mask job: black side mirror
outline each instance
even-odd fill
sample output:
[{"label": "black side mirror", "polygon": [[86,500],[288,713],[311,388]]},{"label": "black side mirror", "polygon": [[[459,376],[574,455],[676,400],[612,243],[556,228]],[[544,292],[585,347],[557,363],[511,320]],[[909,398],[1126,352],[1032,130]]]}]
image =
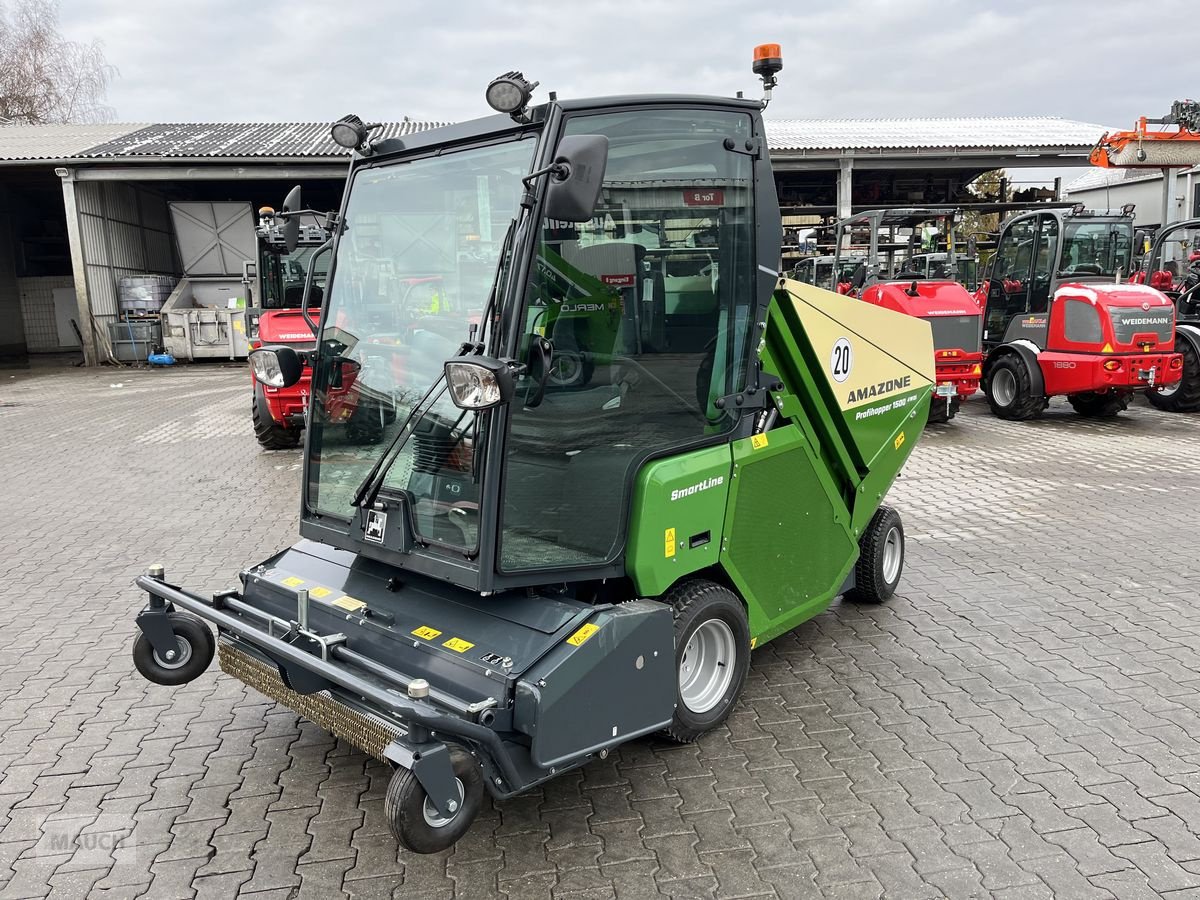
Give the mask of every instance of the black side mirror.
[{"label": "black side mirror", "polygon": [[599,199],[607,162],[609,141],[604,135],[573,135],[564,137],[560,142],[549,177],[546,202],[546,217],[552,220],[572,222],[585,222],[591,219]]},{"label": "black side mirror", "polygon": [[304,362],[295,349],[286,345],[272,345],[251,351],[248,358],[255,380],[269,387],[284,388],[292,386],[300,380],[303,370]]},{"label": "black side mirror", "polygon": [[966,249],[966,256],[974,258],[977,254],[977,238],[973,235],[968,238]]},{"label": "black side mirror", "polygon": [[288,193],[283,203],[282,211],[285,216],[284,234],[286,250],[290,253],[295,251],[299,240],[300,218],[296,213],[302,208],[301,186],[295,185]]},{"label": "black side mirror", "polygon": [[1134,259],[1141,259],[1147,252],[1147,245],[1150,233],[1145,230],[1140,229],[1135,232],[1134,241]]},{"label": "black side mirror", "polygon": [[860,262],[856,267],[851,277],[850,284],[852,289],[859,289],[865,284],[867,276],[867,267],[864,262]]}]

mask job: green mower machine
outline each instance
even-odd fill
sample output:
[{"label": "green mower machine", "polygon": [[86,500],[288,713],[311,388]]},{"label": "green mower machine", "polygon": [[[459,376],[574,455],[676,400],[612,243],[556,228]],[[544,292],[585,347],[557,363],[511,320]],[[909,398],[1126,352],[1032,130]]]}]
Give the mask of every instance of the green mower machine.
[{"label": "green mower machine", "polygon": [[[781,219],[762,118],[763,101],[691,96],[629,96],[528,105],[533,86],[515,71],[491,83],[487,99],[498,115],[398,138],[371,140],[372,127],[351,116],[333,125],[333,139],[353,150],[346,192],[333,224],[332,257],[314,350],[267,346],[251,354],[256,378],[282,388],[312,365],[299,543],[242,572],[239,587],[206,598],[172,584],[157,565],[136,581],[150,601],[138,616],[133,662],[152,683],[177,686],[198,677],[217,654],[221,669],[394,768],[384,807],[399,843],[418,853],[445,849],[466,833],[487,791],[499,799],[517,794],[647,734],[690,742],[724,722],[741,692],[753,649],[821,613],[841,594],[873,602],[891,597],[901,576],[905,548],[901,519],[881,502],[922,432],[935,380],[928,323],[780,277]],[[339,423],[359,403],[379,412],[379,441],[352,443]],[[781,62],[770,49],[755,62],[769,90]],[[437,303],[406,302],[412,283],[435,284]],[[294,190],[282,214],[295,224],[302,205]]]}]

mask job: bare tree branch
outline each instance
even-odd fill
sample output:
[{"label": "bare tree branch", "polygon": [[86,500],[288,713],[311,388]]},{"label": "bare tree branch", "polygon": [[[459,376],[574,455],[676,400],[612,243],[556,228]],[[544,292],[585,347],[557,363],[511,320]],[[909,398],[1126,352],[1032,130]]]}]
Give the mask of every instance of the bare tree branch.
[{"label": "bare tree branch", "polygon": [[59,13],[57,0],[0,0],[0,118],[28,124],[105,122],[114,120],[115,111],[104,103],[109,83],[118,75],[117,70],[106,62],[100,42],[82,43],[65,40],[59,32]]}]

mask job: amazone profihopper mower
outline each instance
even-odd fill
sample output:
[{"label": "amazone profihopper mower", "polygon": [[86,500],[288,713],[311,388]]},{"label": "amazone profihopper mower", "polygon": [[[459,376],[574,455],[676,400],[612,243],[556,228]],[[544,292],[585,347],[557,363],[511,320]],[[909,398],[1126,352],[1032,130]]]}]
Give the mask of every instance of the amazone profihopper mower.
[{"label": "amazone profihopper mower", "polygon": [[[881,502],[922,432],[934,382],[929,324],[779,277],[780,217],[759,102],[711,97],[635,96],[527,105],[531,86],[512,72],[488,88],[493,117],[372,144],[368,127],[351,117],[335,125],[335,138],[354,149],[314,351],[264,347],[252,356],[258,379],[282,387],[313,367],[299,543],[241,572],[239,587],[204,598],[170,583],[159,566],[136,581],[151,599],[137,619],[134,663],[151,682],[182,685],[202,673],[217,652],[223,670],[395,768],[385,805],[395,837],[414,852],[444,849],[466,833],[487,791],[506,798],[654,732],[690,741],[725,721],[742,688],[753,649],[825,610],[839,594],[884,601],[897,587],[905,557],[902,520]],[[377,445],[353,444],[329,418],[324,397],[350,377],[359,398],[394,410]],[[438,307],[417,312],[400,302],[407,279],[436,276],[443,281]],[[572,320],[572,379],[555,379],[557,322]],[[592,276],[542,284],[551,258]],[[619,303],[596,297],[597,282],[613,287]],[[772,83],[777,51],[758,64]]]}]

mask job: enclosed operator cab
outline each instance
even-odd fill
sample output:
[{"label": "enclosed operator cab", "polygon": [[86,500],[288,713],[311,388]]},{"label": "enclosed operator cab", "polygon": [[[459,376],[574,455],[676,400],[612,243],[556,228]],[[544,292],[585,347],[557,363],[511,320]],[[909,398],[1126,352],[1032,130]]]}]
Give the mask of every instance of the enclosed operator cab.
[{"label": "enclosed operator cab", "polygon": [[[1173,223],[1157,231],[1151,248],[1130,280],[1160,290],[1174,302],[1176,307],[1176,349],[1182,356],[1182,373],[1180,381],[1147,392],[1147,399],[1157,408],[1171,412],[1200,412],[1200,248],[1200,217]],[[1138,234],[1134,252],[1144,249],[1145,237]]]},{"label": "enclosed operator cab", "polygon": [[1179,382],[1183,363],[1175,348],[1175,307],[1162,292],[1144,285],[1124,283],[1130,272],[1134,234],[1132,210],[1118,214],[1089,212],[1080,207],[1024,213],[1004,223],[981,295],[985,305],[984,340],[984,389],[993,413],[1005,419],[1027,419],[1039,415],[1053,395],[1066,395],[1074,410],[1085,416],[1112,416],[1125,409],[1133,393],[1168,386]]},{"label": "enclosed operator cab", "polygon": [[[844,275],[838,291],[851,293],[866,302],[928,321],[932,329],[937,382],[930,408],[930,422],[946,422],[956,414],[962,401],[976,393],[981,379],[980,312],[975,299],[961,282],[964,264],[975,262],[954,252],[954,223],[958,210],[937,208],[869,210],[838,222],[836,268],[843,272],[847,260],[857,259],[858,263]],[[867,254],[857,257],[845,252],[844,244],[859,245],[866,239]],[[928,242],[948,247],[945,253],[917,253]],[[925,228],[937,229],[927,237]]]},{"label": "enclosed operator cab", "polygon": [[[903,568],[904,526],[882,500],[922,432],[933,383],[930,329],[925,323],[780,277],[781,220],[759,101],[646,95],[527,105],[532,85],[511,72],[488,86],[495,116],[377,142],[357,117],[339,120],[331,134],[353,152],[314,349],[264,346],[250,356],[259,381],[285,388],[313,367],[298,543],[241,572],[240,587],[205,598],[177,588],[156,568],[137,582],[153,598],[140,615],[133,659],[146,678],[177,685],[195,678],[214,656],[213,638],[200,618],[218,626],[221,668],[395,768],[385,804],[395,836],[412,851],[440,851],[462,836],[488,792],[507,798],[653,731],[687,742],[722,724],[740,695],[753,649],[825,610],[838,595],[881,601],[894,592]],[[345,426],[360,413],[376,426],[365,438]],[[777,64],[767,44],[754,70]]]},{"label": "enclosed operator cab", "polygon": [[839,260],[835,278],[835,256],[827,255],[800,260],[793,268],[791,276],[795,280],[829,290],[835,290],[837,284],[848,281],[859,264],[865,260],[865,256],[855,255],[846,255]]}]

